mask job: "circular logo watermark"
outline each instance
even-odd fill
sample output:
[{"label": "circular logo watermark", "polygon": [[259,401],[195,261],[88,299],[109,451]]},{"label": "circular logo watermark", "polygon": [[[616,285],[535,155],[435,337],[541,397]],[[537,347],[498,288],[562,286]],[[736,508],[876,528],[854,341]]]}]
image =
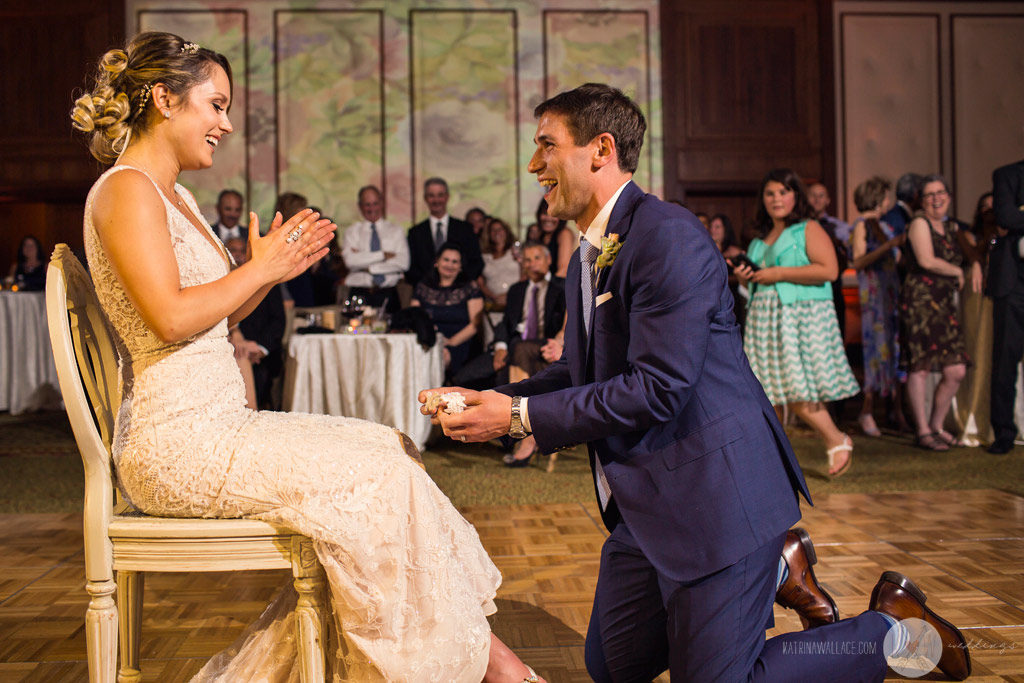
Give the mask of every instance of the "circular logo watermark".
[{"label": "circular logo watermark", "polygon": [[942,643],[938,631],[925,621],[917,618],[908,618],[900,621],[887,632],[883,644],[883,653],[889,666],[897,673],[909,678],[916,678],[931,672],[937,664],[942,654]]}]

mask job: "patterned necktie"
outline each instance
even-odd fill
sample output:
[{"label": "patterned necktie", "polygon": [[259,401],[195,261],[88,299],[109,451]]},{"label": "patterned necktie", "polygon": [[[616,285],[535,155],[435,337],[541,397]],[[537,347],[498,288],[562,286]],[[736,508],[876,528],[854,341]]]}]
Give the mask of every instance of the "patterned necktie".
[{"label": "patterned necktie", "polygon": [[538,327],[538,316],[537,311],[538,303],[539,285],[535,283],[530,285],[530,295],[528,301],[523,339],[530,340],[539,338]]},{"label": "patterned necktie", "polygon": [[583,318],[586,334],[590,335],[590,321],[594,303],[594,265],[600,253],[599,248],[583,238],[580,248],[581,270],[581,286],[582,292]]},{"label": "patterned necktie", "polygon": [[[370,252],[381,251],[381,243],[379,234],[376,227],[375,222],[371,222],[370,227]],[[374,287],[379,287],[383,285],[385,278],[383,274],[372,274],[372,282]]]},{"label": "patterned necktie", "polygon": [[436,226],[436,230],[434,239],[435,243],[435,252],[440,249],[441,246],[444,242],[443,224],[441,221],[437,221]]}]

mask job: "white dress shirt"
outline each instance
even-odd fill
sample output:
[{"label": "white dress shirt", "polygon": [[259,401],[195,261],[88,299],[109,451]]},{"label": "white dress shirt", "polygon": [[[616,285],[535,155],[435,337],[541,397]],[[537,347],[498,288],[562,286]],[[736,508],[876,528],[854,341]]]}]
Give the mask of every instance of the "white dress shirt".
[{"label": "white dress shirt", "polygon": [[220,239],[222,243],[226,243],[230,239],[239,238],[243,238],[241,231],[242,226],[238,224],[231,228],[224,227],[219,221],[211,226]]},{"label": "white dress shirt", "polygon": [[[340,240],[342,248],[342,256],[349,273],[345,280],[345,284],[351,287],[373,287],[373,275],[381,275],[385,277],[381,287],[394,287],[409,267],[410,259],[406,231],[383,218],[374,222],[380,241],[380,251],[370,251],[371,231],[371,223],[365,220],[355,223],[347,228]],[[392,252],[394,256],[385,260],[385,252]]]},{"label": "white dress shirt", "polygon": [[[431,239],[434,243],[436,248],[448,240],[448,236],[449,220],[450,216],[446,213],[442,217],[438,218],[431,215],[428,218],[429,227]],[[437,226],[439,221],[442,225],[442,230],[443,238],[439,244],[436,240]]]}]

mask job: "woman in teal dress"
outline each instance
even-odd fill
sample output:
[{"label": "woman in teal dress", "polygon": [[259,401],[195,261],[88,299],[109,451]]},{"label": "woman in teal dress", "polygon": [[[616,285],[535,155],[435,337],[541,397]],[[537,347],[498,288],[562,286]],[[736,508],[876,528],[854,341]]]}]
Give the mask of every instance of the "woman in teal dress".
[{"label": "woman in teal dress", "polygon": [[835,477],[848,471],[852,462],[853,441],[835,425],[823,403],[856,395],[859,389],[845,355],[832,298],[831,283],[837,276],[838,268],[834,247],[828,235],[818,222],[810,218],[813,214],[802,182],[791,169],[774,169],[766,175],[761,185],[760,202],[756,220],[762,236],[753,240],[746,253],[757,269],[741,264],[734,270],[741,281],[750,283],[751,297],[747,318],[744,348],[752,368],[774,406],[787,406],[822,437],[829,460],[829,474]]},{"label": "woman in teal dress", "polygon": [[899,391],[900,383],[906,374],[899,371],[898,310],[900,284],[897,269],[901,246],[905,240],[905,234],[895,235],[893,229],[880,218],[892,204],[892,182],[876,175],[858,185],[854,193],[854,201],[861,216],[854,224],[851,236],[853,266],[857,271],[860,301],[864,379],[862,408],[858,419],[862,430],[867,436],[881,436],[873,415],[874,397],[892,398],[896,411],[900,411]]}]

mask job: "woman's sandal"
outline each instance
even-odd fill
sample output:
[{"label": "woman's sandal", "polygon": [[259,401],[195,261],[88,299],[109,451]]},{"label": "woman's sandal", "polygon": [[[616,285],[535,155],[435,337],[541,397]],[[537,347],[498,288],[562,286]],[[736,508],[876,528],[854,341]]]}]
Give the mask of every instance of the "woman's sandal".
[{"label": "woman's sandal", "polygon": [[[849,470],[852,465],[853,442],[848,435],[844,435],[844,442],[831,448],[827,449],[826,453],[828,458],[829,471],[828,473],[830,477],[835,478],[844,474]],[[846,461],[840,469],[834,472],[832,470],[835,464],[837,454],[844,451],[849,453]]]},{"label": "woman's sandal", "polygon": [[944,452],[949,450],[949,446],[946,441],[939,436],[938,433],[932,432],[931,433],[917,434],[914,440],[914,445],[922,449],[940,452]]},{"label": "woman's sandal", "polygon": [[960,445],[957,439],[951,434],[940,429],[939,431],[933,432],[933,436],[948,447],[956,447]]}]

